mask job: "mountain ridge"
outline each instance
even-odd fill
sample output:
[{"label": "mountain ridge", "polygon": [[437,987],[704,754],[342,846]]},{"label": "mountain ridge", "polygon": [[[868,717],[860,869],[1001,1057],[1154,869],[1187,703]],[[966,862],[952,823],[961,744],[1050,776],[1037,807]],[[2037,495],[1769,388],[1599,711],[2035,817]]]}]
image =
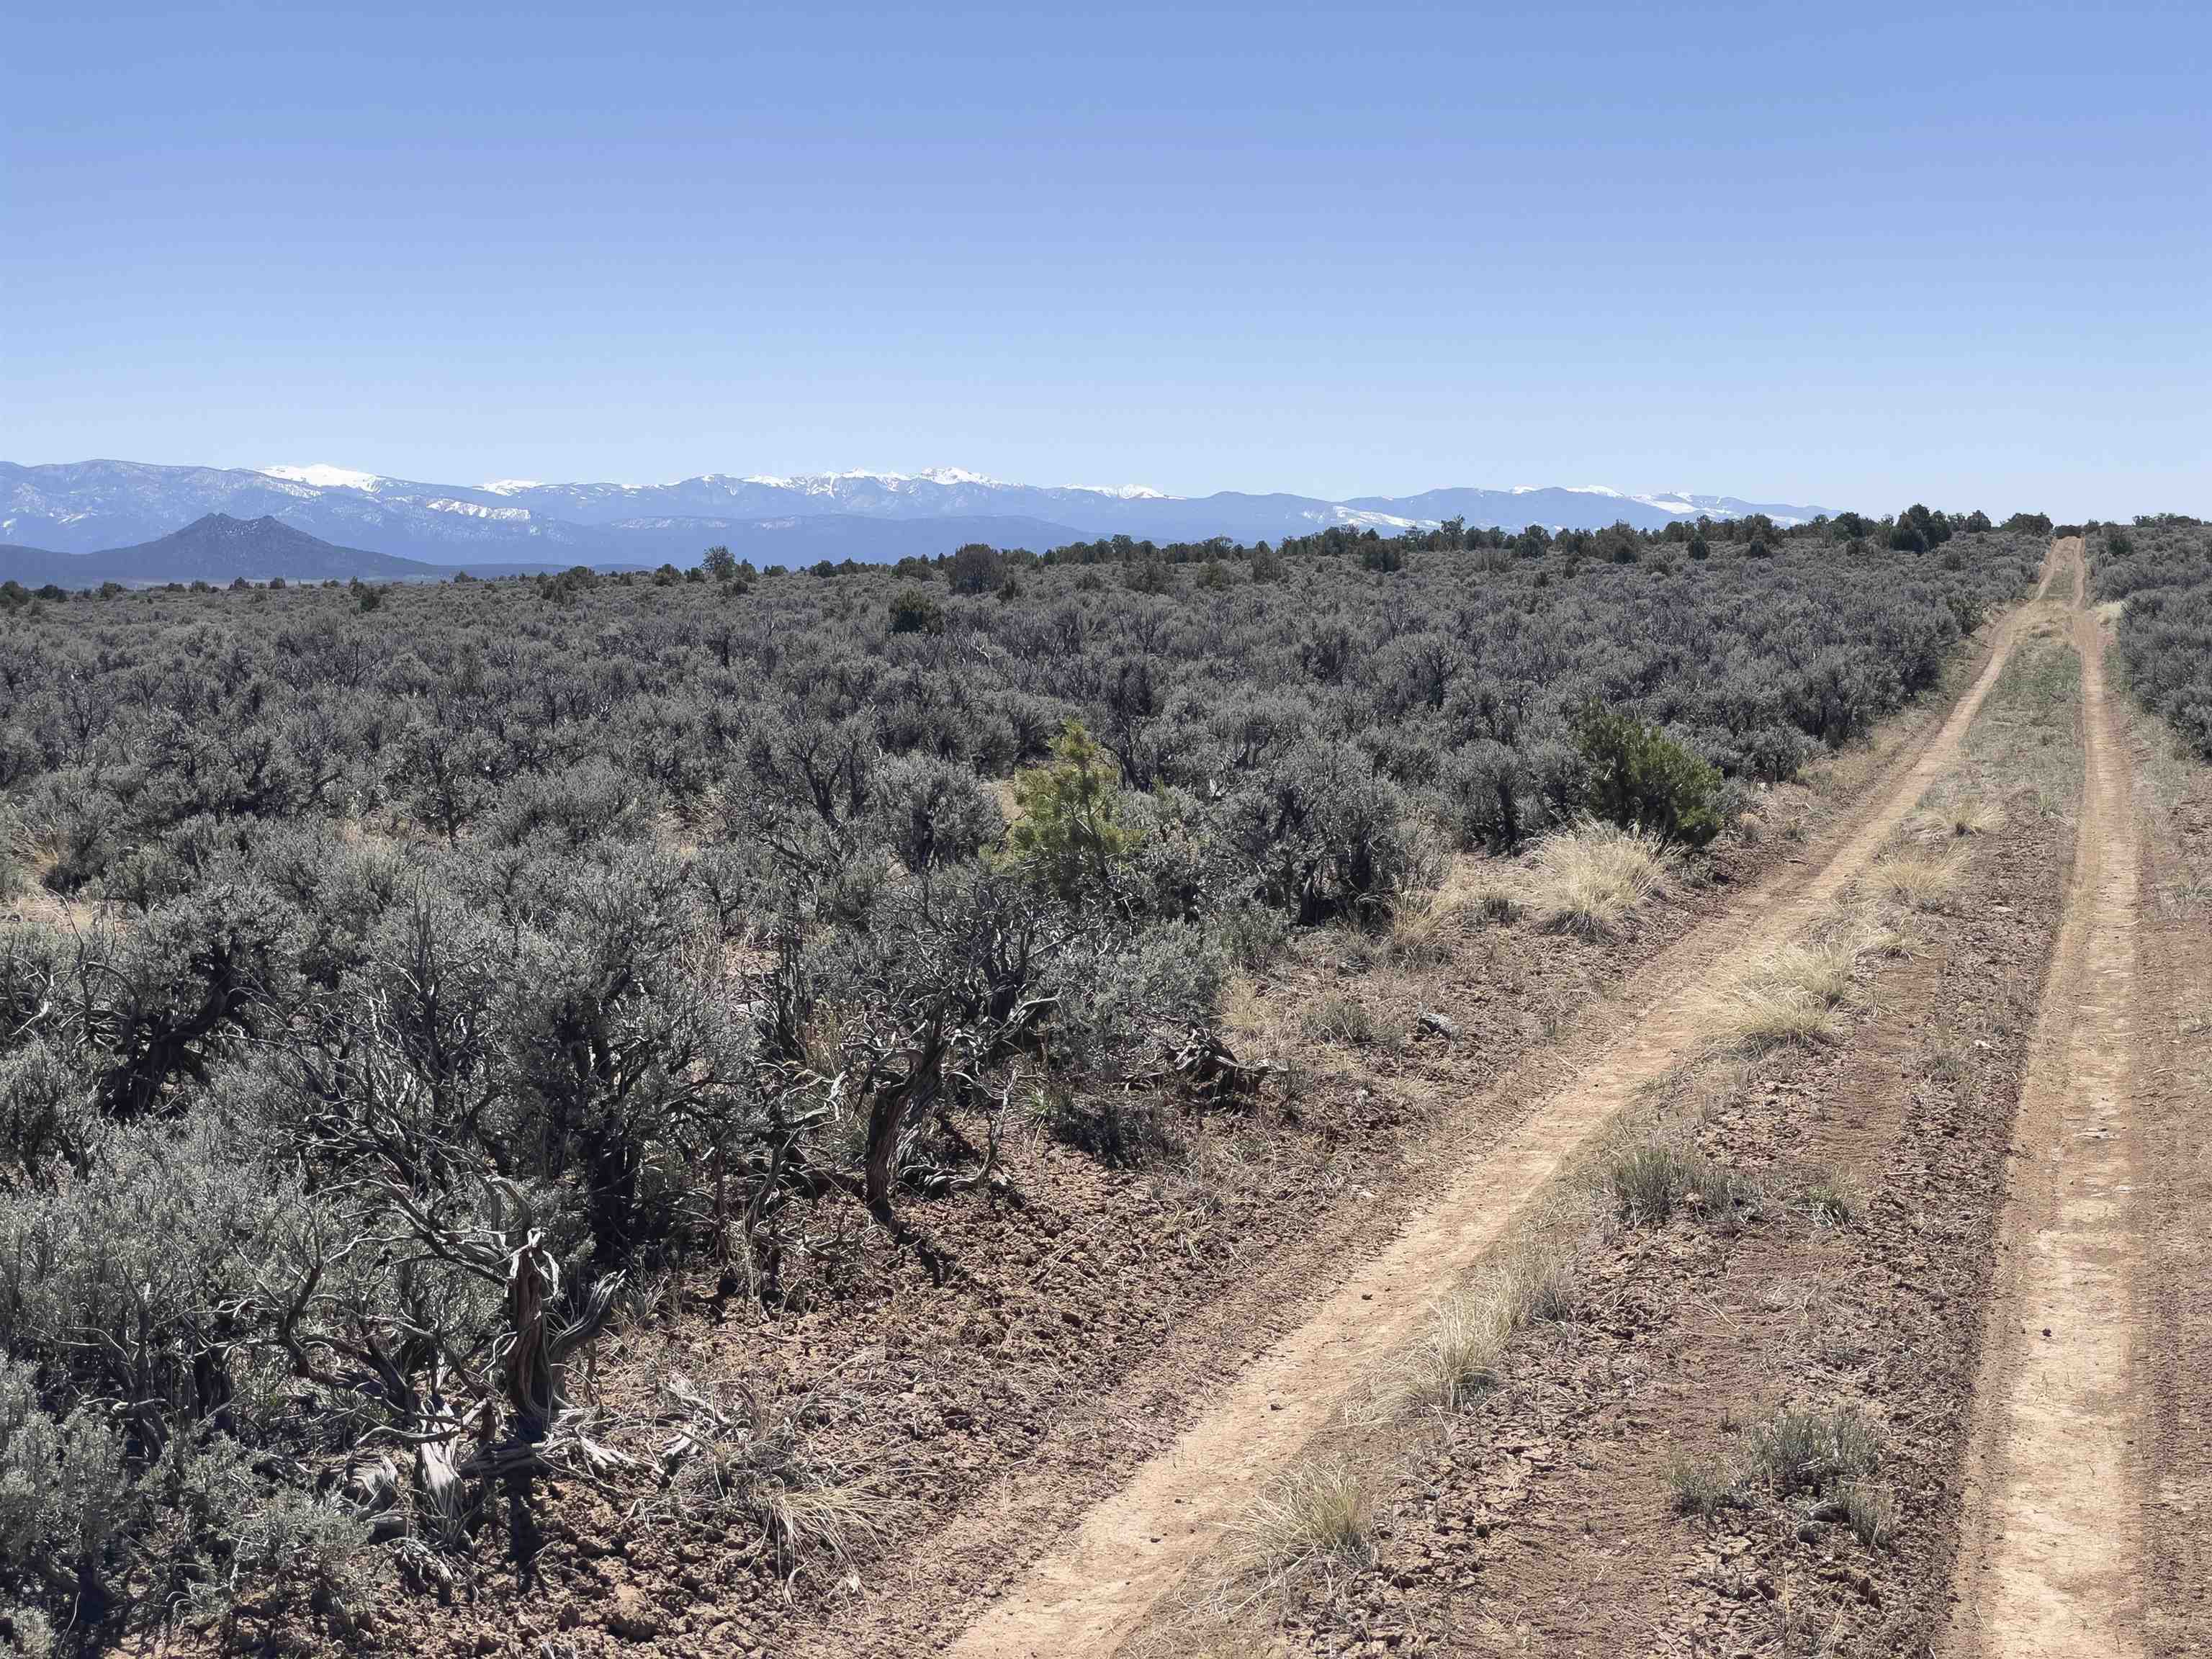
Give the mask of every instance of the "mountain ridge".
[{"label": "mountain ridge", "polygon": [[948,551],[964,539],[1037,547],[1120,534],[1156,540],[1278,540],[1337,526],[1390,532],[1459,516],[1477,526],[1595,528],[1621,520],[1647,530],[1706,513],[1719,518],[1763,510],[1779,521],[1800,521],[1825,509],[1751,501],[1730,495],[1627,495],[1598,487],[1491,489],[1468,487],[1337,501],[1282,492],[1174,496],[1141,486],[1038,486],[1001,482],[961,468],[935,468],[913,474],[854,471],[787,477],[710,473],[663,484],[555,483],[515,478],[464,485],[401,479],[323,464],[250,470],[100,460],[27,465],[0,461],[0,541],[76,555],[143,546],[214,513],[249,520],[267,516],[332,545],[445,567],[477,563],[689,565],[705,546],[720,541],[766,562],[844,557],[878,559]]},{"label": "mountain ridge", "polygon": [[[328,542],[268,514],[250,520],[212,513],[162,537],[132,545],[76,553],[0,542],[0,577],[34,588],[51,583],[75,592],[112,580],[135,586],[197,580],[224,585],[235,579],[441,580],[464,571],[485,577],[535,574],[588,562],[602,571],[649,568],[665,562],[690,566],[710,542],[681,520],[666,527],[661,538],[677,550],[667,559],[634,557],[587,560],[569,556],[437,562],[416,560]],[[739,526],[723,538],[735,556],[760,563],[805,563],[866,556],[866,562],[890,562],[911,553],[930,556],[946,532],[968,542],[981,539],[995,526],[1017,526],[1034,532],[1028,541],[1056,544],[1073,538],[1063,527],[1024,520],[888,521],[818,514],[796,522]]]},{"label": "mountain ridge", "polygon": [[130,586],[199,580],[224,585],[237,578],[263,581],[276,577],[300,581],[352,579],[428,580],[450,577],[453,569],[362,550],[335,546],[268,515],[248,520],[217,512],[144,544],[75,554],[14,544],[0,545],[0,576],[33,587],[51,583],[75,591],[113,580]]}]

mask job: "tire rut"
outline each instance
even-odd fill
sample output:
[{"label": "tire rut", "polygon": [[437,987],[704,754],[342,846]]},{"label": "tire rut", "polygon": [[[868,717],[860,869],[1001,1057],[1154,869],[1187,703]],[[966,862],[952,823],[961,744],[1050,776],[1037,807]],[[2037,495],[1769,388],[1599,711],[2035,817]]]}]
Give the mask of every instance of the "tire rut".
[{"label": "tire rut", "polygon": [[2086,599],[2082,544],[2063,544],[2073,574],[2072,635],[2081,661],[2086,781],[2065,912],[2038,1021],[2015,1121],[2014,1172],[1984,1348],[1965,1481],[1968,1513],[1954,1581],[1955,1608],[1946,1650],[1960,1659],[2068,1655],[2133,1659],[2142,1651],[2142,1440],[2136,1346],[2142,1261],[2132,1194],[2139,1183],[2132,1094],[2139,829],[2128,750],[2105,684],[2101,627]]},{"label": "tire rut", "polygon": [[[1663,952],[1623,991],[1625,1024],[1610,1043],[1542,1099],[1512,1133],[1468,1156],[1380,1254],[1353,1267],[1307,1318],[1224,1383],[1203,1414],[1024,1573],[947,1650],[961,1659],[1055,1659],[1112,1654],[1186,1572],[1214,1546],[1265,1481],[1325,1430],[1335,1408],[1389,1356],[1411,1343],[1427,1310],[1474,1266],[1548,1181],[1645,1085],[1712,1042],[1728,1017],[1731,960],[1809,925],[1873,860],[1926,789],[1956,763],[1963,734],[2024,630],[2031,606],[2019,606],[2001,622],[1981,672],[1914,758],[1894,771],[1824,864],[1784,871],[1763,881],[1736,907]],[[2050,586],[2056,564],[2047,565],[2039,597]]]}]

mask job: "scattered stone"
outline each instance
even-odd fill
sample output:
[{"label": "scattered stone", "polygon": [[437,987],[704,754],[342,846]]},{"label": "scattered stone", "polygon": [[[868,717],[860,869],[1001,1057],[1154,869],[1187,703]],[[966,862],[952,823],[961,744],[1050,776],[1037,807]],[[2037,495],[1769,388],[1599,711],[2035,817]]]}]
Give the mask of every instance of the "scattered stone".
[{"label": "scattered stone", "polygon": [[607,1629],[617,1637],[633,1641],[649,1641],[659,1633],[660,1620],[642,1592],[633,1585],[626,1584],[615,1588],[605,1621]]}]

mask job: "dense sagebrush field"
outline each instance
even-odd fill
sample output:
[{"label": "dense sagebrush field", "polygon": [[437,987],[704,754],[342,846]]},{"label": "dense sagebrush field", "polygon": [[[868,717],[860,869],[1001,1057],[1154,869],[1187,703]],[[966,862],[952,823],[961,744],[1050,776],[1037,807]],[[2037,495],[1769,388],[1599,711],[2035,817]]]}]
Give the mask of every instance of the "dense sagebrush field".
[{"label": "dense sagebrush field", "polygon": [[2212,528],[2185,516],[2161,515],[2137,520],[2132,527],[2110,526],[2091,532],[2097,560],[2097,595],[2108,601],[2125,601],[2117,629],[2121,663],[2130,687],[2148,708],[2166,719],[2199,754],[2212,759]]},{"label": "dense sagebrush field", "polygon": [[[1966,633],[2034,580],[2047,525],[1949,534],[1737,532],[1735,539],[1334,540],[1331,551],[1084,550],[1088,563],[988,556],[893,570],[127,594],[23,603],[0,615],[0,1612],[19,1650],[180,1624],[225,1640],[235,1606],[328,1622],[379,1582],[448,1583],[441,1560],[538,1545],[532,1480],[613,1457],[570,1377],[640,1269],[726,1263],[729,1291],[769,1303],[832,1214],[893,1231],[985,1176],[1018,1095],[1235,1086],[1216,1020],[1224,981],[1305,924],[1383,919],[1461,849],[1510,850],[1589,812],[1696,844],[1760,781],[1780,779],[1930,686]],[[2205,626],[2201,544],[2191,589],[2137,593],[2125,632]],[[2160,648],[2130,643],[2139,680],[2155,678]]]}]

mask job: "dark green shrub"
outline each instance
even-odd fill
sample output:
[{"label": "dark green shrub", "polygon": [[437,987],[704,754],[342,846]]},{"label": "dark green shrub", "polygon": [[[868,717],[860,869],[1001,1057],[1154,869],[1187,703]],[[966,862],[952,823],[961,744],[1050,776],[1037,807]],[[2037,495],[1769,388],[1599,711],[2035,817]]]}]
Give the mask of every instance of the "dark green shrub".
[{"label": "dark green shrub", "polygon": [[1594,815],[1623,827],[1651,830],[1693,847],[1705,846],[1722,827],[1719,771],[1654,728],[1592,699],[1576,714],[1571,728],[1574,743],[1588,769],[1583,785],[1587,806]]},{"label": "dark green shrub", "polygon": [[1006,836],[1006,856],[1034,884],[1073,904],[1114,890],[1116,868],[1136,846],[1135,832],[1122,820],[1119,766],[1078,722],[1070,721],[1054,744],[1052,763],[1020,774],[1014,784],[1018,816]]},{"label": "dark green shrub", "polygon": [[945,623],[942,608],[930,594],[916,590],[902,591],[894,597],[890,605],[890,631],[894,634],[941,634]]},{"label": "dark green shrub", "polygon": [[975,597],[989,591],[1001,580],[1002,559],[997,550],[986,544],[965,544],[952,555],[947,568],[947,579],[953,592]]}]

